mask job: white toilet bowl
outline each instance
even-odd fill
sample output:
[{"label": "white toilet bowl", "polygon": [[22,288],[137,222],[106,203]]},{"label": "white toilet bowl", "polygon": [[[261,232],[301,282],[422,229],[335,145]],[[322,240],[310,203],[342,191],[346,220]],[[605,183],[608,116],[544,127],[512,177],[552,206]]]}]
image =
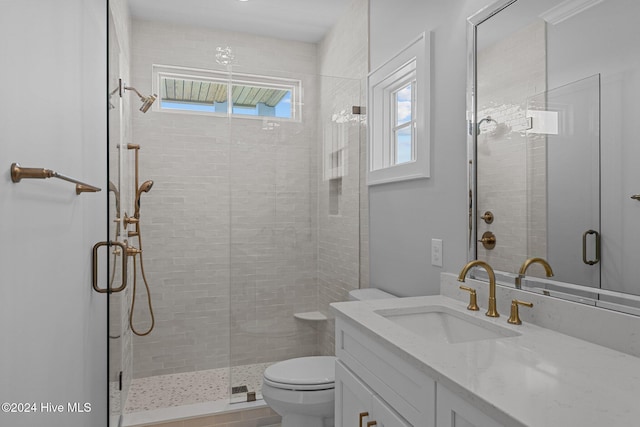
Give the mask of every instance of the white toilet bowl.
[{"label": "white toilet bowl", "polygon": [[336,358],[331,356],[316,356],[291,359],[276,363],[265,370],[263,382],[262,393],[265,402],[277,413],[282,416],[282,427],[334,427],[334,409],[335,365]]},{"label": "white toilet bowl", "polygon": [[[291,359],[276,363],[265,370],[263,381],[262,394],[265,401],[275,412],[282,416],[282,427],[334,427],[334,419],[335,357],[329,356],[315,356]],[[378,289],[369,288],[349,291],[349,300],[365,300],[391,298],[396,297]]]}]

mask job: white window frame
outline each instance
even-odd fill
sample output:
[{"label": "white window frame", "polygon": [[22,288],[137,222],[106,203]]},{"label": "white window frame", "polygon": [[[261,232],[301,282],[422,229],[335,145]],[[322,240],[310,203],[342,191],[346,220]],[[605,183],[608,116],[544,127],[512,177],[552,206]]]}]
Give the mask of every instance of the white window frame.
[{"label": "white window frame", "polygon": [[[301,121],[302,91],[302,80],[286,78],[242,73],[232,73],[221,71],[175,66],[152,64],[152,84],[155,89],[154,93],[158,94],[159,101],[153,104],[153,111],[160,112],[183,114],[204,115],[264,120],[265,119],[277,121]],[[233,113],[233,102],[227,102],[227,113],[184,110],[169,108],[162,108],[161,90],[160,86],[163,78],[171,78],[195,80],[223,83],[227,85],[227,99],[231,100],[232,88],[237,85],[248,86],[266,87],[291,91],[291,118],[283,117],[252,115]]]},{"label": "white window frame", "polygon": [[[368,114],[369,118],[368,137],[368,155],[367,184],[371,185],[430,177],[430,47],[430,33],[423,33],[393,57],[369,74],[368,79]],[[395,93],[412,83],[412,160],[408,162],[396,163],[396,143],[394,130],[397,126]]]},{"label": "white window frame", "polygon": [[[408,161],[415,161],[416,149],[416,86],[415,73],[411,73],[406,79],[400,81],[393,93],[392,98],[393,117],[391,127],[391,147],[392,151],[391,156],[391,165],[397,165],[406,163],[408,162],[398,163],[397,152],[398,154],[398,131],[409,128],[411,136],[411,159]],[[398,125],[398,93],[411,84],[411,120]]]}]

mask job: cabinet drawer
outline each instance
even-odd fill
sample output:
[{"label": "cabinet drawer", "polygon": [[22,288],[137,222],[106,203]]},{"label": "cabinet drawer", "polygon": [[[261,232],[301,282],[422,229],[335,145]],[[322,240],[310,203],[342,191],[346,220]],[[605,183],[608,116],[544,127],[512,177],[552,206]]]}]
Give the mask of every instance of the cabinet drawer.
[{"label": "cabinet drawer", "polygon": [[425,374],[408,363],[373,339],[367,336],[342,319],[336,318],[336,355],[341,361],[368,385],[371,389],[414,426],[431,427],[435,426],[435,382]]}]

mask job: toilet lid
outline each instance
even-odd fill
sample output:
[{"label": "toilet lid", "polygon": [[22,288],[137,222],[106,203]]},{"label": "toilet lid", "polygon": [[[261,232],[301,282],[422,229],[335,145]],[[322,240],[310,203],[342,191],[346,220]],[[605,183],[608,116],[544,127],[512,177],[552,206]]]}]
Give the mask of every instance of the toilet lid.
[{"label": "toilet lid", "polygon": [[304,357],[286,360],[270,366],[264,371],[264,377],[267,383],[284,385],[301,386],[328,386],[333,384],[335,380],[335,364],[336,358],[332,356],[313,356],[311,357]]}]

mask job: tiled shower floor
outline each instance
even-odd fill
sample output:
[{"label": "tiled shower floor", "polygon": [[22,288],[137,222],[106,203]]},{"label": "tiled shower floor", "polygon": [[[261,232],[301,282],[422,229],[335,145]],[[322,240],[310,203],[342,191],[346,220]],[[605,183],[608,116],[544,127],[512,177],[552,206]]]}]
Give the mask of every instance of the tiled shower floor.
[{"label": "tiled shower floor", "polygon": [[[134,379],[131,384],[124,412],[129,413],[208,402],[221,401],[229,401],[229,368],[215,369]],[[271,363],[256,364],[240,366],[231,368],[231,376],[234,386],[246,385],[249,391],[261,392],[263,372]]]}]

